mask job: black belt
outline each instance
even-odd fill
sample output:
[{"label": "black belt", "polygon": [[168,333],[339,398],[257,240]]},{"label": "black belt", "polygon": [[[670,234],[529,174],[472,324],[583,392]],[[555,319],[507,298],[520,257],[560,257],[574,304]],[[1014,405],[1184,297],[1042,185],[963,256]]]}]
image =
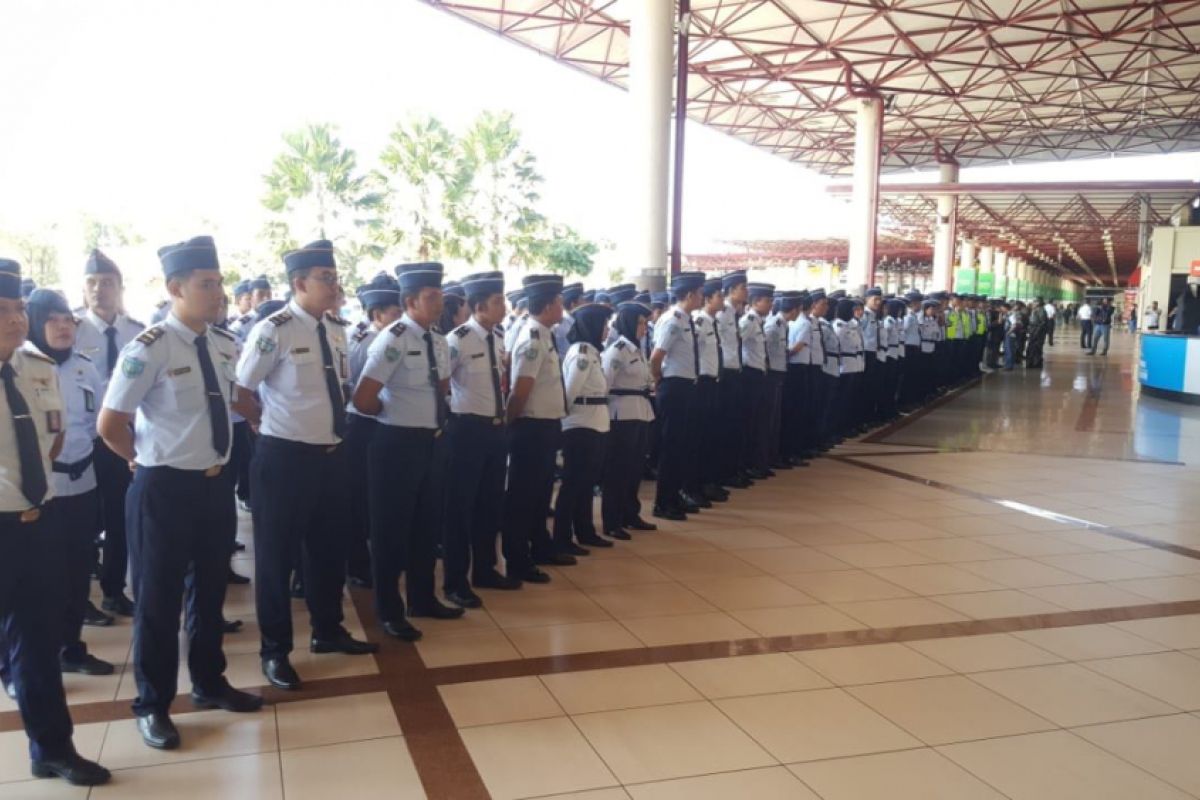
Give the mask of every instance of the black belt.
[{"label": "black belt", "polygon": [[267,435],[259,435],[258,442],[269,447],[276,447],[282,450],[290,450],[294,452],[326,455],[335,453],[338,449],[340,444],[313,444]]},{"label": "black belt", "polygon": [[608,397],[577,397],[574,401],[574,405],[593,406],[608,405]]},{"label": "black belt", "polygon": [[484,423],[494,426],[502,425],[504,421],[503,418],[485,415],[465,413],[452,414],[453,418],[464,420],[472,420],[477,422]]},{"label": "black belt", "polygon": [[75,462],[67,463],[56,461],[52,462],[52,471],[57,473],[67,474],[71,481],[79,480],[86,471],[93,461],[94,452],[88,454],[86,457]]},{"label": "black belt", "polygon": [[698,382],[711,382],[716,383],[719,377],[710,375],[702,375],[698,377]]},{"label": "black belt", "polygon": [[611,396],[637,396],[644,397],[648,399],[651,397],[651,391],[648,389],[635,389],[627,388],[625,389],[616,388],[608,390]]}]

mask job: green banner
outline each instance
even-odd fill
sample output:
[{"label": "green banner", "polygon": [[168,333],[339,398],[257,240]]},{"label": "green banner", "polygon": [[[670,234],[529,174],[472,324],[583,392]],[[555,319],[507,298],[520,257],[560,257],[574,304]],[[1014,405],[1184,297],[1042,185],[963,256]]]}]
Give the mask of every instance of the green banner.
[{"label": "green banner", "polygon": [[955,275],[953,292],[957,293],[974,294],[976,291],[976,270],[968,267],[961,267],[956,270]]},{"label": "green banner", "polygon": [[1007,298],[1008,294],[1008,285],[1007,276],[997,274],[995,277],[995,281],[994,296],[1001,298]]},{"label": "green banner", "polygon": [[995,277],[994,273],[988,272],[980,272],[977,277],[977,293],[986,297],[990,297],[994,296],[995,286]]},{"label": "green banner", "polygon": [[1029,300],[1031,297],[1031,284],[1027,281],[1018,281],[1018,298],[1024,300]]}]

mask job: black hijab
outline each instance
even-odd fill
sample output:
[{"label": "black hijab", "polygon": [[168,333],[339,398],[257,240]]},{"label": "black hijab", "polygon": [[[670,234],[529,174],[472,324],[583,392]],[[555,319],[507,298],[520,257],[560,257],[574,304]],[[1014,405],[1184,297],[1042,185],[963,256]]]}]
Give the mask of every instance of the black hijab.
[{"label": "black hijab", "polygon": [[618,333],[632,343],[637,344],[639,340],[637,333],[638,324],[641,319],[649,317],[651,312],[649,308],[639,303],[623,303],[618,307],[614,327]]},{"label": "black hijab", "polygon": [[49,347],[45,334],[45,326],[52,314],[59,313],[71,315],[72,311],[64,297],[56,291],[38,288],[34,290],[25,302],[29,321],[29,330],[28,339],[39,350],[61,366],[71,355],[73,348],[55,349]]},{"label": "black hijab", "polygon": [[836,315],[837,319],[847,322],[853,318],[853,313],[855,306],[855,301],[848,298],[843,298],[838,301],[836,308]]},{"label": "black hijab", "polygon": [[572,343],[587,343],[599,350],[604,346],[602,341],[605,323],[612,314],[612,309],[608,306],[596,303],[579,306],[572,311],[574,322],[567,334],[568,341]]}]

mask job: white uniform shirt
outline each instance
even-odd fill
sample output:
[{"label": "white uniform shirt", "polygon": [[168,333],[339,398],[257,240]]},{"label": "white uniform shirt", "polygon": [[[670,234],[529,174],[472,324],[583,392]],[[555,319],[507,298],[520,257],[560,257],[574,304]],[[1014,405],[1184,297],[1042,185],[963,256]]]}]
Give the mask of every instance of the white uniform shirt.
[{"label": "white uniform shirt", "polygon": [[738,319],[735,308],[727,301],[724,308],[717,313],[716,320],[719,327],[719,334],[723,355],[722,369],[741,370],[743,363]]},{"label": "white uniform shirt", "polygon": [[[144,331],[122,351],[120,364],[113,374],[103,406],[127,414],[135,414],[134,443],[137,464],[147,467],[170,467],[183,470],[203,470],[228,461],[232,446],[223,454],[218,454],[213,445],[213,423],[195,341],[198,335],[170,312],[163,322]],[[229,409],[235,390],[236,341],[232,334],[209,325],[206,330],[206,345],[227,410],[226,421],[232,443],[232,419]]]},{"label": "white uniform shirt", "polygon": [[863,317],[859,321],[863,342],[863,350],[872,357],[878,357],[881,361],[883,357],[876,355],[880,349],[880,322],[875,313],[870,309],[864,308]]},{"label": "white uniform shirt", "polygon": [[[15,351],[9,362],[15,373],[14,382],[25,401],[34,422],[47,483],[46,501],[54,497],[54,482],[51,478],[52,469],[49,455],[55,440],[63,428],[63,406],[54,362],[27,344]],[[6,392],[0,389],[0,512],[20,512],[30,509],[31,505],[22,493],[20,462],[12,411],[8,404]]]},{"label": "white uniform shirt", "polygon": [[833,377],[838,377],[841,373],[840,365],[841,357],[840,340],[832,324],[823,318],[818,320],[818,330],[824,355],[822,368],[825,373]]},{"label": "white uniform shirt", "polygon": [[[380,331],[373,324],[356,330],[348,339],[348,378],[347,383],[351,390],[356,386],[366,362],[369,347]],[[354,406],[352,402],[347,402],[347,413],[363,416]]]},{"label": "white uniform shirt", "polygon": [[[86,459],[94,451],[94,441],[97,436],[96,421],[103,396],[103,381],[91,360],[74,350],[69,358],[56,368],[64,408],[65,434],[62,449],[56,462],[70,465]],[[94,468],[90,463],[75,481],[66,473],[54,472],[52,482],[55,496],[70,496],[82,494],[97,487]]]},{"label": "white uniform shirt", "polygon": [[[503,353],[499,337],[486,330],[473,317],[448,335],[446,340],[448,345],[451,395],[450,408],[455,414],[471,414],[486,417],[496,418],[497,411],[496,388],[500,387],[499,409],[502,417],[505,404],[503,393]],[[491,335],[494,358],[488,356],[488,339]]]},{"label": "white uniform shirt", "polygon": [[107,330],[110,326],[116,329],[115,339],[118,354],[131,341],[145,329],[145,325],[120,314],[115,317],[111,326],[88,309],[81,315],[76,334],[75,350],[90,358],[95,366],[101,378],[103,387],[107,387],[110,375],[114,373],[120,362],[119,356],[116,364],[109,364],[107,353]]},{"label": "white uniform shirt", "polygon": [[[427,331],[405,314],[400,320],[378,334],[370,346],[361,378],[369,378],[383,384],[379,397],[383,407],[376,419],[381,423],[397,427],[438,429],[438,411],[439,381],[449,376],[449,351],[444,337],[435,331]],[[431,368],[428,352],[432,345],[436,368]],[[427,332],[431,338],[429,342],[424,339]]]},{"label": "white uniform shirt", "polygon": [[523,330],[528,323],[529,317],[526,313],[521,314],[505,322],[503,346],[507,352],[515,352],[517,342]]},{"label": "white uniform shirt", "polygon": [[228,326],[229,331],[235,335],[239,342],[244,343],[252,327],[257,314],[252,310],[229,321]]},{"label": "white uniform shirt", "polygon": [[664,378],[684,378],[693,381],[697,379],[696,363],[697,357],[697,342],[688,315],[679,306],[674,306],[660,317],[655,327],[655,337],[654,348],[663,350],[666,354],[661,366],[661,373]]},{"label": "white uniform shirt", "polygon": [[553,327],[553,331],[555,342],[560,358],[564,357],[570,346],[567,335],[574,323],[574,319],[570,312],[564,311],[563,316],[561,321]]},{"label": "white uniform shirt", "polygon": [[910,309],[906,311],[903,321],[903,345],[917,347],[921,344],[920,324],[921,314]]},{"label": "white uniform shirt", "polygon": [[900,325],[898,320],[888,314],[882,320],[880,338],[884,346],[881,352],[884,360],[893,360],[899,358],[902,351],[900,344]]},{"label": "white uniform shirt", "polygon": [[1093,309],[1090,304],[1084,303],[1078,309],[1077,318],[1082,321],[1091,321],[1093,314]]},{"label": "white uniform shirt", "polygon": [[521,377],[533,377],[534,384],[522,410],[521,417],[559,420],[567,414],[560,360],[553,345],[552,331],[532,317],[527,317],[515,342],[511,372],[514,383]]},{"label": "white uniform shirt", "polygon": [[1043,307],[1046,314],[1049,319],[1053,320],[1057,312],[1057,310],[1053,304],[1047,303]]},{"label": "white uniform shirt", "polygon": [[1147,328],[1158,328],[1160,321],[1160,312],[1152,308],[1143,312],[1143,318]]},{"label": "white uniform shirt", "polygon": [[[238,383],[249,390],[259,392],[263,408],[260,434],[315,445],[335,445],[341,440],[334,432],[334,414],[344,414],[344,406],[333,408],[324,375],[323,359],[317,331],[318,321],[292,299],[285,308],[255,325],[247,339],[249,344],[242,352],[237,369]],[[324,325],[338,384],[345,384],[349,375],[345,326],[340,319],[327,314],[321,321]]]},{"label": "white uniform shirt", "polygon": [[781,313],[776,313],[768,316],[764,326],[766,353],[770,371],[783,373],[787,371],[787,348],[788,324]]},{"label": "white uniform shirt", "polygon": [[[638,346],[624,337],[619,337],[614,344],[605,349],[601,358],[602,369],[610,391],[608,411],[611,420],[651,422],[654,418],[653,407],[649,399],[653,381],[648,362]],[[642,391],[642,395],[613,395],[612,390]]]},{"label": "white uniform shirt", "polygon": [[742,366],[765,371],[766,369],[766,358],[765,335],[762,318],[752,309],[746,312],[739,321],[742,347]]},{"label": "white uniform shirt", "polygon": [[571,345],[563,361],[565,391],[570,411],[562,421],[563,431],[575,428],[585,428],[604,433],[610,430],[609,411],[606,404],[589,405],[577,403],[577,399],[595,398],[608,399],[608,386],[601,363],[601,354],[590,344],[578,342]]},{"label": "white uniform shirt", "polygon": [[839,319],[834,321],[833,326],[837,336],[839,351],[842,355],[840,362],[840,374],[855,374],[863,371],[865,367],[862,332],[853,320],[845,321]]},{"label": "white uniform shirt", "polygon": [[809,346],[806,348],[810,355],[810,363],[825,370],[825,352],[821,318],[810,317],[809,338]]},{"label": "white uniform shirt", "polygon": [[939,339],[941,332],[940,325],[936,317],[930,316],[922,316],[919,321],[919,330],[921,353],[934,353],[936,348],[936,343]]},{"label": "white uniform shirt", "polygon": [[699,348],[700,360],[700,375],[708,377],[719,377],[720,348],[718,344],[715,318],[701,309],[693,315],[694,326]]},{"label": "white uniform shirt", "polygon": [[[788,363],[806,365],[813,363],[811,359],[812,355],[811,339],[812,323],[807,313],[802,311],[797,318],[789,324],[787,340],[788,352]],[[806,345],[797,352],[791,352],[801,341]]]}]

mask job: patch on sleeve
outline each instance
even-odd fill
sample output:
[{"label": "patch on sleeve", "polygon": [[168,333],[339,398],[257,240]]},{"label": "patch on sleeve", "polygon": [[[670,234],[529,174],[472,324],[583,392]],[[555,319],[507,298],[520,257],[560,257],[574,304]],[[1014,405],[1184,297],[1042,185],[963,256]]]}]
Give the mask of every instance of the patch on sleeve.
[{"label": "patch on sleeve", "polygon": [[125,356],[122,362],[122,373],[128,378],[133,379],[138,377],[144,372],[146,364],[144,360],[131,356]]},{"label": "patch on sleeve", "polygon": [[276,349],[277,345],[274,339],[260,335],[256,341],[256,348],[258,352],[265,355],[271,353]]},{"label": "patch on sleeve", "polygon": [[390,346],[385,349],[384,355],[387,361],[392,362],[398,361],[402,354],[399,349]]}]

